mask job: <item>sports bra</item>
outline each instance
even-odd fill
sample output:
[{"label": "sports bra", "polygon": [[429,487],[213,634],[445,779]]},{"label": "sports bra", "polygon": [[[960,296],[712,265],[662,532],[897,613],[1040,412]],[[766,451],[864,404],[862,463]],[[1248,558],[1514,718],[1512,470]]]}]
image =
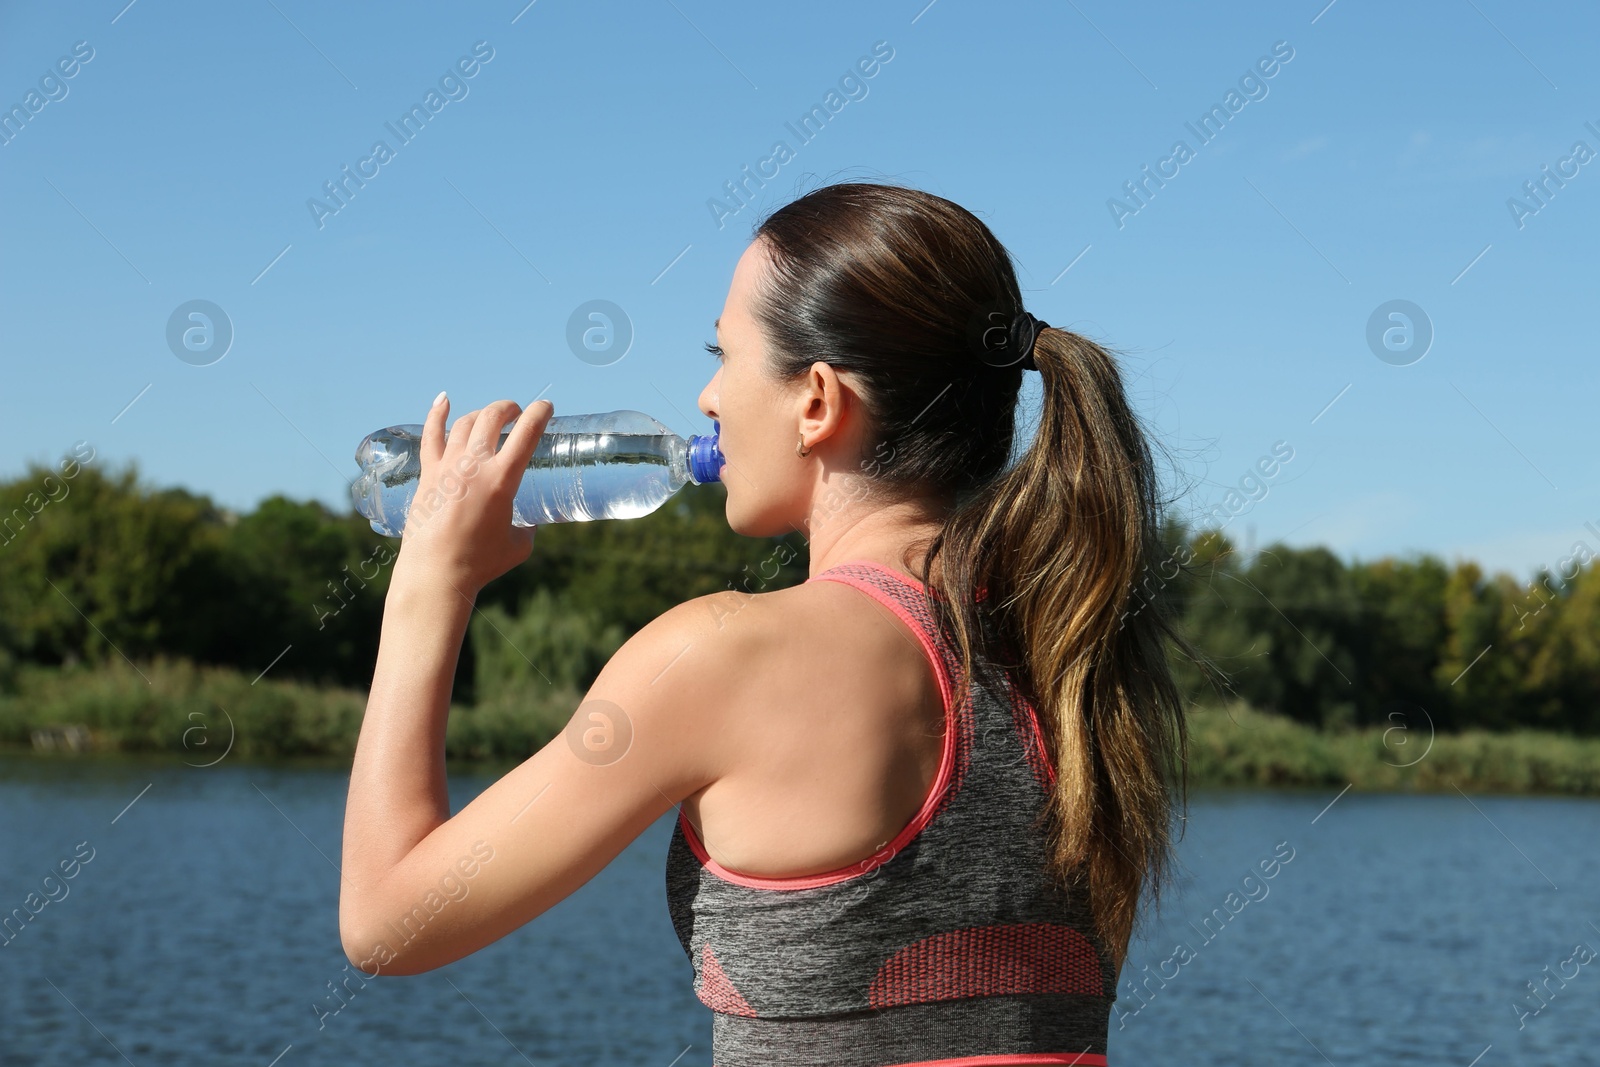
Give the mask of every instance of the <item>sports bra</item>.
[{"label": "sports bra", "polygon": [[1008,672],[994,672],[1003,691],[959,681],[959,653],[928,611],[923,583],[880,564],[863,560],[840,564],[810,578],[851,584],[889,609],[915,636],[938,676],[946,725],[940,764],[921,808],[898,834],[870,857],[830,872],[795,878],[745,875],[714,862],[681,808],[666,855],[666,890],[671,921],[693,968],[695,994],[713,1013],[712,1067],[1003,1067],[1038,1064],[1105,1065],[1109,1018],[1118,976],[1112,957],[1094,933],[1086,888],[1062,889],[1049,877],[1041,815],[1054,781],[1035,709],[1016,691]]}]

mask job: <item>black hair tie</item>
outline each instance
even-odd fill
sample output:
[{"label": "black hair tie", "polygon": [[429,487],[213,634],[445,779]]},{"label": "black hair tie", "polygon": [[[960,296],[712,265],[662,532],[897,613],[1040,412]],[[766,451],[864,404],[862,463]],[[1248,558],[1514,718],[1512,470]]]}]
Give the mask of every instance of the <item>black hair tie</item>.
[{"label": "black hair tie", "polygon": [[1024,309],[1012,320],[1008,333],[1008,352],[1021,357],[1012,361],[1024,370],[1038,371],[1038,367],[1033,356],[1033,349],[1039,331],[1049,327],[1049,324],[1036,318]]}]

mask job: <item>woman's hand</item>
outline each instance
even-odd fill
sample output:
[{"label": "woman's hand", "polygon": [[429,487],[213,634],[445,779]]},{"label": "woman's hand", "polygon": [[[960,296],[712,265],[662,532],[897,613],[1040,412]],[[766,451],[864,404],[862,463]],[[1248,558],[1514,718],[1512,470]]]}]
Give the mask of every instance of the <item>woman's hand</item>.
[{"label": "woman's hand", "polygon": [[[526,560],[531,553],[535,528],[512,526],[512,501],[554,407],[549,401],[536,401],[525,413],[514,401],[500,400],[458,418],[446,439],[445,426],[450,401],[442,391],[427,415],[421,440],[419,481],[402,534],[401,549],[395,565],[394,580],[429,583],[446,582],[462,595],[473,599],[485,584]],[[517,419],[502,449],[495,451],[501,429],[511,419]]]}]

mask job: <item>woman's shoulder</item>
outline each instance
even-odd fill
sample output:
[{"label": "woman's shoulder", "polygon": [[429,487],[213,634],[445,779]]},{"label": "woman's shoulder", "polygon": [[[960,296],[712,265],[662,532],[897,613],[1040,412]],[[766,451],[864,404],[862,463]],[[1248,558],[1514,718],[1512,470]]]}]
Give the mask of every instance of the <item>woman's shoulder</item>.
[{"label": "woman's shoulder", "polygon": [[653,684],[672,679],[671,689],[682,690],[688,697],[747,707],[750,699],[772,700],[788,681],[807,677],[815,688],[819,667],[850,676],[868,669],[881,675],[895,675],[894,664],[902,659],[914,673],[921,653],[883,607],[847,584],[830,581],[812,581],[758,594],[726,589],[690,599],[661,614],[634,635],[612,659],[628,662],[630,671],[650,674]]},{"label": "woman's shoulder", "polygon": [[780,644],[783,613],[775,601],[796,601],[773,592],[753,598],[726,590],[687,600],[666,611],[632,634],[604,665],[584,699],[585,705],[598,701],[610,703],[629,722],[635,744],[648,743],[662,789],[675,800],[694,792],[747,763],[748,738],[744,737],[748,708],[770,706],[773,683],[784,667]]},{"label": "woman's shoulder", "polygon": [[853,625],[871,629],[871,620],[850,609],[861,603],[861,594],[840,583],[823,581],[752,593],[731,588],[689,599],[661,614],[634,635],[629,643],[669,650],[691,647],[702,657],[747,669],[755,665],[754,658],[768,652],[788,658],[811,647],[848,643]]},{"label": "woman's shoulder", "polygon": [[727,589],[692,598],[668,609],[632,635],[612,658],[614,662],[622,659],[640,668],[665,672],[675,664],[686,661],[695,672],[716,672],[729,667],[748,673],[764,652],[781,650],[786,635],[793,650],[793,638],[827,595],[816,588],[829,582],[804,585],[758,593]]}]

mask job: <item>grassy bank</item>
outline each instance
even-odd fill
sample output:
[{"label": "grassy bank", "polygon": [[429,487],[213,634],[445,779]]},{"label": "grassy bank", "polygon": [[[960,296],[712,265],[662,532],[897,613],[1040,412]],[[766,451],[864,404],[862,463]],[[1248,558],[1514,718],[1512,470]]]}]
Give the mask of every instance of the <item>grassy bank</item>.
[{"label": "grassy bank", "polygon": [[[134,668],[122,660],[96,668],[22,668],[0,698],[0,747],[32,750],[35,730],[67,743],[69,726],[83,726],[93,751],[161,752],[201,765],[227,754],[241,760],[352,756],[367,697],[362,692],[251,678],[231,670],[196,666],[186,661],[159,660]],[[1190,782],[1192,786],[1353,786],[1357,790],[1511,792],[1600,795],[1600,740],[1529,731],[1495,734],[1478,731],[1429,737],[1425,728],[1323,732],[1238,704],[1195,710],[1190,717]],[[560,731],[582,697],[574,688],[535,684],[476,706],[453,706],[447,731],[446,754],[450,760],[503,764],[525,759]]]},{"label": "grassy bank", "polygon": [[1378,728],[1326,733],[1238,703],[1225,708],[1201,708],[1190,714],[1190,783],[1201,786],[1344,786],[1370,791],[1461,791],[1600,795],[1600,738],[1584,738],[1526,730],[1498,733],[1471,730],[1456,734],[1431,736],[1425,723],[1407,730]]},{"label": "grassy bank", "polygon": [[[66,726],[86,726],[94,751],[175,753],[191,764],[204,764],[223,755],[248,759],[353,756],[367,697],[360,691],[251,678],[230,669],[197,666],[184,660],[158,660],[133,666],[121,660],[96,668],[47,669],[27,666],[18,671],[14,686],[0,693],[0,746],[35,749],[34,732],[69,743]],[[446,753],[449,760],[523,760],[559,732],[582,697],[576,691],[537,686],[514,708],[506,699],[475,706],[453,705],[447,729]]]}]

